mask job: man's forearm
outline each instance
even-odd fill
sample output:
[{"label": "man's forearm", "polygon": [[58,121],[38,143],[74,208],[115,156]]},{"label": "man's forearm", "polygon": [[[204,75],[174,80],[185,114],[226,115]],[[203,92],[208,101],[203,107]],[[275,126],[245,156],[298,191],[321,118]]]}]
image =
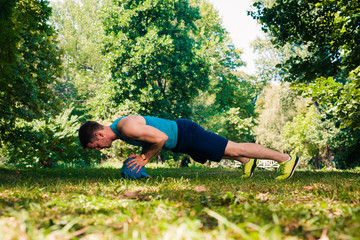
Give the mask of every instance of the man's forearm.
[{"label": "man's forearm", "polygon": [[144,155],[146,160],[148,161],[157,154],[161,150],[164,145],[166,141],[165,141],[155,144],[150,145],[152,146],[147,147],[143,147],[141,152],[141,156],[142,154]]}]

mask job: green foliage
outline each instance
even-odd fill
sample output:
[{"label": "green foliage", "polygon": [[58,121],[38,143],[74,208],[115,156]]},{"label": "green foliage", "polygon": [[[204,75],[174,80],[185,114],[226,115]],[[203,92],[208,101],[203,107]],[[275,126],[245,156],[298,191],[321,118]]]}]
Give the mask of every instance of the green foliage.
[{"label": "green foliage", "polygon": [[311,106],[305,115],[301,114],[294,118],[292,122],[288,122],[284,127],[282,136],[287,139],[286,145],[283,147],[287,150],[297,152],[303,160],[308,161],[316,168],[320,168],[326,166],[334,166],[333,157],[334,150],[338,149],[344,142],[347,136],[343,131],[336,127],[334,123],[328,120],[321,120],[314,107]]},{"label": "green foliage", "polygon": [[104,22],[107,35],[106,53],[111,65],[111,71],[112,81],[116,82],[114,101],[119,105],[124,104],[127,99],[140,105],[139,114],[148,114],[170,118],[181,117],[188,117],[191,111],[189,104],[193,98],[197,96],[199,89],[206,90],[209,84],[208,76],[209,72],[205,52],[199,52],[199,44],[193,36],[198,34],[195,23],[200,17],[198,9],[192,6],[186,0],[170,1],[149,0],[145,1],[114,1],[114,5],[105,9],[106,17]]},{"label": "green foliage", "polygon": [[238,71],[238,68],[244,64],[240,59],[241,53],[234,45],[228,33],[221,24],[221,20],[218,13],[208,1],[200,1],[199,7],[201,18],[195,22],[200,34],[195,36],[201,43],[200,47],[205,51],[209,59],[208,63],[210,67],[210,88],[202,91],[200,95],[192,101],[192,119],[199,123],[207,129],[227,138],[234,141],[253,141],[252,129],[254,125],[254,119],[256,115],[254,111],[254,100],[258,92],[256,83],[248,76]]},{"label": "green foliage", "polygon": [[354,167],[360,164],[359,135],[360,137],[359,120],[359,100],[360,93],[358,89],[354,87],[355,81],[351,81],[344,84],[335,81],[332,77],[327,78],[318,78],[314,83],[299,86],[296,88],[306,96],[310,97],[319,103],[319,111],[320,116],[323,121],[329,121],[329,119],[334,122],[336,126],[342,128],[343,134],[346,138],[342,139],[337,150],[338,153],[335,158],[338,167],[343,168],[350,167]]},{"label": "green foliage", "polygon": [[47,23],[51,14],[51,9],[48,5],[48,1],[24,0],[17,1],[2,1],[1,6],[2,12],[0,20],[1,31],[0,58],[1,67],[0,76],[0,131],[2,141],[10,141],[14,136],[14,129],[16,122],[20,119],[30,120],[41,117],[50,112],[54,113],[58,110],[60,104],[56,99],[50,86],[56,82],[56,76],[58,75],[60,62],[59,55],[59,51],[56,46],[56,38],[53,28]]},{"label": "green foliage", "polygon": [[[13,12],[16,5],[16,0],[1,0],[0,3],[1,14],[0,15],[0,27],[1,31],[0,46],[0,51],[1,55],[0,60],[1,71],[0,73],[1,78],[0,78],[2,85],[6,83],[4,81],[6,74],[10,74],[11,70],[11,64],[15,62],[16,46],[16,32],[13,28],[13,24],[12,19]],[[4,93],[2,89],[1,93],[3,98]]]},{"label": "green foliage", "polygon": [[[107,1],[103,2],[66,0],[54,3],[53,23],[59,32],[60,46],[64,52],[64,71],[61,79],[62,84],[56,87],[65,101],[77,101],[76,106],[86,106],[91,116],[107,124],[121,116],[131,114],[147,114],[169,118],[186,117],[198,121],[199,112],[194,110],[198,103],[203,106],[196,96],[207,94],[208,88],[212,98],[217,100],[207,105],[215,104],[217,112],[210,115],[224,119],[216,122],[227,124],[226,117],[240,118],[234,114],[245,114],[242,120],[252,118],[254,92],[249,92],[253,86],[245,80],[240,80],[231,72],[241,65],[240,52],[234,46],[228,34],[222,26],[218,13],[208,1]],[[111,157],[124,156],[136,149],[117,143],[115,149],[105,152]],[[243,128],[234,132],[228,132],[228,136],[237,139],[247,139],[242,134],[248,134]],[[225,128],[217,124],[211,127],[215,132]],[[88,27],[89,19],[93,19],[93,24]],[[202,111],[206,116],[210,111]],[[233,100],[225,96],[234,96]]]},{"label": "green foliage", "polygon": [[296,88],[305,95],[303,96],[309,97],[318,102],[320,106],[321,112],[324,118],[329,118],[333,119],[338,120],[338,124],[343,128],[347,128],[356,131],[360,130],[360,127],[358,121],[360,117],[360,107],[359,103],[360,99],[360,90],[355,86],[357,81],[351,81],[344,84],[335,81],[332,77],[326,78],[322,77],[317,79],[312,83],[305,85],[301,85]]},{"label": "green foliage", "polygon": [[238,107],[239,108],[231,108],[226,111],[214,116],[211,120],[213,120],[213,128],[216,133],[232,141],[239,142],[254,142],[254,136],[253,129],[255,125],[254,117],[247,117],[242,114],[244,110]]},{"label": "green foliage", "polygon": [[230,75],[228,78],[219,81],[215,88],[216,95],[215,96],[214,104],[209,110],[214,113],[209,119],[209,124],[212,130],[222,136],[230,140],[238,142],[254,142],[254,136],[253,129],[255,125],[255,119],[256,117],[254,100],[255,100],[257,92],[256,84],[251,82],[250,80],[243,77],[236,78],[234,75],[231,79]]},{"label": "green foliage", "polygon": [[266,36],[265,39],[258,39],[252,42],[252,45],[257,54],[256,65],[256,73],[258,81],[265,83],[276,82],[283,82],[286,77],[285,70],[282,65],[288,59],[295,56],[302,58],[308,56],[308,51],[300,46],[292,45],[288,43],[283,46],[276,45],[273,40],[272,36]]},{"label": "green foliage", "polygon": [[241,61],[240,56],[242,52],[238,49],[236,49],[229,35],[229,34],[223,26],[222,21],[218,12],[210,2],[206,0],[198,1],[194,0],[190,2],[199,9],[200,18],[196,20],[195,25],[198,30],[194,37],[199,44],[197,46],[197,52],[204,54],[205,53],[208,60],[208,64],[211,66],[209,70],[210,72],[209,76],[212,84],[219,82],[220,80],[227,81],[228,78],[233,78],[233,71],[237,71],[237,69],[245,63]]},{"label": "green foliage", "polygon": [[257,121],[257,125],[254,130],[256,135],[256,142],[269,148],[277,150],[281,152],[285,152],[289,150],[284,147],[289,140],[283,136],[283,128],[287,123],[292,122],[293,118],[300,114],[307,112],[306,101],[296,96],[296,94],[290,89],[289,84],[284,83],[279,85],[275,84],[269,85],[265,87],[261,95],[257,100],[256,105],[256,110],[259,114]]},{"label": "green foliage", "polygon": [[259,1],[254,4],[258,11],[249,12],[253,17],[261,22],[263,30],[271,34],[274,39],[274,43],[283,46],[288,43],[306,48],[309,53],[306,57],[294,56],[288,59],[284,64],[289,80],[298,82],[311,81],[318,77],[337,76],[344,73],[347,74],[356,69],[360,60],[358,53],[360,50],[358,43],[360,40],[360,35],[358,27],[359,20],[360,4],[358,0],[344,0],[340,1],[324,0],[310,0],[302,1],[292,0],[288,1],[280,0],[276,0],[271,6]]},{"label": "green foliage", "polygon": [[234,76],[223,80],[220,80],[215,87],[216,96],[215,99],[215,106],[220,109],[227,110],[234,107],[239,108],[239,113],[243,118],[252,117],[254,116],[255,107],[254,105],[254,101],[257,92],[256,85],[249,80],[247,80],[241,77],[237,78]]},{"label": "green foliage", "polygon": [[257,115],[255,112],[254,100],[258,91],[257,85],[249,80],[234,77],[228,78],[218,82],[212,91],[215,93],[202,93],[197,99],[193,101],[193,114],[192,119],[208,130],[216,133],[230,140],[237,142],[250,142],[254,141],[254,136],[253,129],[255,125],[255,119]]},{"label": "green foliage", "polygon": [[257,39],[251,43],[254,50],[259,57],[255,60],[256,70],[256,74],[259,81],[264,83],[264,84],[272,82],[278,82],[283,81],[283,77],[280,73],[281,70],[275,67],[283,60],[283,55],[286,55],[282,49],[274,48],[274,46],[269,39]]},{"label": "green foliage", "polygon": [[101,94],[99,86],[109,79],[109,71],[103,57],[102,50],[104,34],[104,28],[101,18],[103,9],[107,1],[89,0],[80,1],[70,0],[63,1],[53,1],[52,4],[53,9],[52,22],[58,32],[59,46],[63,52],[62,60],[63,64],[63,71],[59,83],[56,87],[56,92],[64,101],[72,104],[76,107],[75,111],[80,111],[79,114],[84,114],[85,110],[93,112],[91,106],[94,98]]},{"label": "green foliage", "polygon": [[350,134],[338,128],[335,122],[322,117],[317,111],[314,105],[308,105],[308,100],[297,96],[295,92],[291,91],[288,84],[281,84],[280,86],[274,85],[265,88],[263,96],[258,99],[257,104],[257,110],[260,114],[258,124],[255,128],[256,139],[258,143],[273,149],[283,152],[294,152],[301,157],[303,166],[307,168],[311,166],[317,168],[333,166],[339,166],[338,162],[342,159],[341,149],[347,144],[351,138]]},{"label": "green foliage", "polygon": [[360,148],[359,150],[360,142],[360,134],[359,133],[355,134],[348,134],[347,137],[339,150],[338,156],[337,154],[335,158],[336,167],[340,169],[345,169],[354,168],[360,165]]},{"label": "green foliage", "polygon": [[158,167],[147,169],[152,178],[148,180],[132,181],[121,178],[119,169],[113,168],[81,169],[8,169],[0,168],[0,222],[1,236],[5,239],[74,239],[78,238],[91,239],[171,239],[175,237],[179,239],[319,239],[358,239],[360,224],[360,182],[359,171],[297,171],[291,180],[284,182],[274,181],[274,171],[260,171],[250,180],[242,180],[239,176],[239,170],[194,168],[171,169]]},{"label": "green foliage", "polygon": [[341,147],[346,152],[348,147],[350,155],[358,159],[347,158],[340,161],[360,162],[359,151],[353,149],[360,149],[357,138],[360,130],[359,114],[360,108],[360,101],[359,48],[360,34],[358,29],[359,24],[360,2],[355,0],[345,0],[341,1],[323,0],[289,1],[277,0],[270,3],[266,1],[259,1],[254,4],[256,10],[249,13],[261,23],[264,31],[269,33],[274,44],[280,48],[288,45],[301,50],[301,54],[297,53],[290,55],[279,64],[285,80],[292,82],[304,96],[311,98],[320,108],[323,120],[330,120],[354,136],[355,140],[349,137]]},{"label": "green foliage", "polygon": [[[360,128],[358,118],[360,94],[359,86],[359,45],[360,35],[358,27],[360,6],[358,1],[314,1],[293,1],[276,1],[270,8],[258,1],[255,5],[258,11],[250,14],[261,22],[264,30],[270,33],[275,44],[281,46],[288,44],[306,49],[307,55],[295,54],[284,61],[281,66],[287,80],[295,83],[304,82],[310,84],[308,96],[319,101],[326,106],[327,111],[331,111],[335,119],[339,119],[343,125],[356,131]],[[330,84],[331,92],[327,93],[326,84]],[[311,93],[322,91],[321,97]]]},{"label": "green foliage", "polygon": [[73,108],[65,109],[61,114],[45,119],[36,119],[31,122],[22,121],[17,123],[18,135],[12,142],[6,144],[6,148],[2,150],[5,152],[8,159],[8,163],[13,163],[17,165],[44,167],[52,167],[63,164],[85,165],[89,165],[92,160],[99,159],[100,155],[92,150],[92,152],[82,149],[78,139],[77,133],[79,126],[79,117],[75,115],[71,115]]}]

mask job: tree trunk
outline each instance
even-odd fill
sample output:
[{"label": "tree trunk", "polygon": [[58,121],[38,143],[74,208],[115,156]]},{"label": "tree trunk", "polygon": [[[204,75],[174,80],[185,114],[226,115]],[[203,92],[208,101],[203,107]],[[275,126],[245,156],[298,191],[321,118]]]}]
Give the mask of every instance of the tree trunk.
[{"label": "tree trunk", "polygon": [[321,113],[321,110],[320,110],[318,102],[316,101],[311,100],[315,109],[316,109],[316,113],[319,114]]},{"label": "tree trunk", "polygon": [[163,158],[162,159],[161,154],[157,154],[157,162],[160,163],[164,163],[165,162]]}]

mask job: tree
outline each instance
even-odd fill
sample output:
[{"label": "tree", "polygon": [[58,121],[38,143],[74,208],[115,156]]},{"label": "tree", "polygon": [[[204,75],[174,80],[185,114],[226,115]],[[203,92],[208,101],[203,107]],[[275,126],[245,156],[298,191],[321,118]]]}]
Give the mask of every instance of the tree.
[{"label": "tree", "polygon": [[49,18],[51,14],[51,9],[48,5],[48,1],[22,0],[17,1],[2,1],[1,6],[2,12],[0,20],[1,32],[0,59],[0,83],[1,87],[0,94],[0,132],[2,141],[10,141],[18,132],[16,122],[21,119],[29,121],[55,112],[59,107],[59,103],[54,96],[51,85],[55,83],[59,72],[60,61],[59,56],[59,51],[56,46],[56,36],[54,30],[48,23]]},{"label": "tree", "polygon": [[81,110],[83,115],[85,109],[91,112],[92,98],[97,97],[100,86],[109,78],[109,71],[103,57],[102,49],[103,45],[103,40],[105,35],[104,28],[101,17],[103,9],[106,5],[108,1],[90,0],[66,0],[64,1],[56,1],[52,2],[53,12],[52,19],[52,24],[55,26],[59,36],[59,46],[63,53],[62,57],[63,69],[60,81],[56,88],[58,95],[66,102],[76,104],[78,111]]},{"label": "tree", "polygon": [[[359,45],[360,35],[359,31],[360,2],[353,0],[332,1],[328,0],[308,0],[304,1],[290,0],[278,0],[276,1],[257,1],[254,5],[256,10],[249,13],[256,19],[260,21],[264,31],[269,33],[272,38],[272,42],[277,46],[282,47],[287,44],[302,49],[306,54],[294,54],[278,65],[282,70],[285,80],[291,82],[298,87],[299,93],[313,100],[323,119],[330,119],[335,122],[346,131],[350,131],[353,136],[359,136],[360,128],[359,116],[360,108],[360,68]],[[360,163],[360,146],[349,147],[353,144],[358,144],[360,140],[355,137],[351,143],[344,143],[344,147],[353,152],[349,155]]]},{"label": "tree", "polygon": [[346,140],[348,134],[342,131],[335,126],[334,122],[328,120],[324,121],[321,120],[314,107],[310,107],[305,114],[300,113],[294,118],[292,122],[287,122],[283,129],[283,137],[287,139],[283,147],[288,151],[293,151],[299,153],[302,159],[307,162],[308,161],[316,168],[335,166],[334,161],[333,163],[334,157],[333,155]]},{"label": "tree", "polygon": [[114,1],[114,5],[106,10],[107,15],[104,22],[108,41],[104,48],[111,66],[112,81],[116,83],[116,90],[113,98],[118,105],[124,104],[128,101],[138,104],[138,114],[149,114],[170,118],[191,116],[191,109],[189,104],[193,98],[198,95],[200,89],[205,90],[209,85],[209,71],[208,60],[205,52],[201,51],[201,46],[194,36],[198,34],[195,21],[200,18],[198,8],[192,6],[185,0],[169,1],[171,0],[162,1],[158,0],[136,1],[124,0],[126,1]]},{"label": "tree", "polygon": [[306,101],[297,97],[295,93],[291,91],[288,84],[283,83],[281,84],[277,84],[269,85],[264,89],[262,94],[258,99],[256,103],[256,111],[259,113],[258,124],[255,128],[256,140],[258,143],[265,146],[285,153],[288,149],[285,146],[288,140],[283,135],[283,129],[286,124],[299,114],[303,114],[307,112],[306,105]]},{"label": "tree", "polygon": [[[342,125],[356,131],[360,129],[360,124],[358,120],[360,107],[360,84],[359,65],[360,61],[359,52],[360,31],[358,27],[359,23],[360,3],[354,0],[333,1],[327,0],[320,1],[316,0],[298,1],[294,0],[288,1],[277,0],[271,5],[259,1],[253,5],[258,9],[250,14],[262,23],[264,31],[270,33],[273,38],[273,43],[278,46],[289,44],[300,47],[307,51],[306,55],[295,54],[279,65],[285,75],[285,80],[295,83],[315,83],[310,86],[318,89],[321,85],[317,84],[325,78],[331,78],[337,87],[330,95],[336,97],[325,97],[319,100],[333,107],[323,109],[329,117],[340,119]],[[318,98],[311,94],[311,88],[307,93],[309,97]]]},{"label": "tree", "polygon": [[284,70],[280,66],[288,59],[294,56],[299,56],[303,57],[307,56],[308,52],[300,47],[292,45],[288,43],[283,46],[276,45],[272,40],[271,36],[265,36],[264,40],[259,38],[252,42],[252,46],[256,52],[258,57],[256,60],[256,76],[259,81],[265,84],[272,82],[281,82],[285,81],[285,77]]},{"label": "tree", "polygon": [[262,24],[262,29],[273,37],[273,42],[280,46],[283,46],[289,43],[306,49],[310,53],[306,56],[294,56],[288,59],[282,67],[286,67],[289,73],[287,76],[289,81],[298,82],[312,81],[318,77],[323,77],[347,75],[351,72],[358,68],[360,60],[358,53],[360,50],[358,43],[360,39],[359,28],[358,30],[359,21],[360,3],[355,0],[343,0],[339,1],[323,0],[308,0],[304,1],[292,0],[278,0],[269,5],[264,1],[258,1],[253,4],[258,10],[249,13]]},{"label": "tree", "polygon": [[192,106],[193,112],[191,118],[202,125],[207,129],[217,133],[233,141],[253,141],[254,137],[252,131],[255,116],[254,107],[255,98],[258,91],[256,85],[253,80],[245,74],[238,71],[238,68],[245,63],[241,60],[241,51],[236,49],[228,33],[222,25],[221,20],[217,11],[212,4],[207,1],[201,1],[197,3],[193,1],[194,6],[198,6],[200,12],[201,18],[196,21],[196,26],[199,30],[196,38],[200,43],[201,52],[205,52],[209,60],[208,62],[210,71],[209,75],[210,83],[210,88],[200,92],[200,95],[192,101]]}]

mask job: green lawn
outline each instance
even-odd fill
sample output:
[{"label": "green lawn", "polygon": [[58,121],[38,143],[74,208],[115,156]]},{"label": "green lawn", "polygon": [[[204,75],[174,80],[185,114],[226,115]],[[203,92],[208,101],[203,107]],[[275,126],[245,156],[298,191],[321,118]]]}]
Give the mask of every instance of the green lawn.
[{"label": "green lawn", "polygon": [[119,169],[109,168],[79,169],[29,169],[21,170],[0,168],[0,239],[172,239],[320,239],[360,239],[360,171],[337,171],[327,172],[297,171],[291,180],[280,182],[274,180],[275,172],[269,171],[256,171],[254,177],[248,180],[241,180],[239,170],[214,168],[184,168],[180,169],[150,168],[146,171],[153,176],[150,180],[130,181],[121,178]]}]

